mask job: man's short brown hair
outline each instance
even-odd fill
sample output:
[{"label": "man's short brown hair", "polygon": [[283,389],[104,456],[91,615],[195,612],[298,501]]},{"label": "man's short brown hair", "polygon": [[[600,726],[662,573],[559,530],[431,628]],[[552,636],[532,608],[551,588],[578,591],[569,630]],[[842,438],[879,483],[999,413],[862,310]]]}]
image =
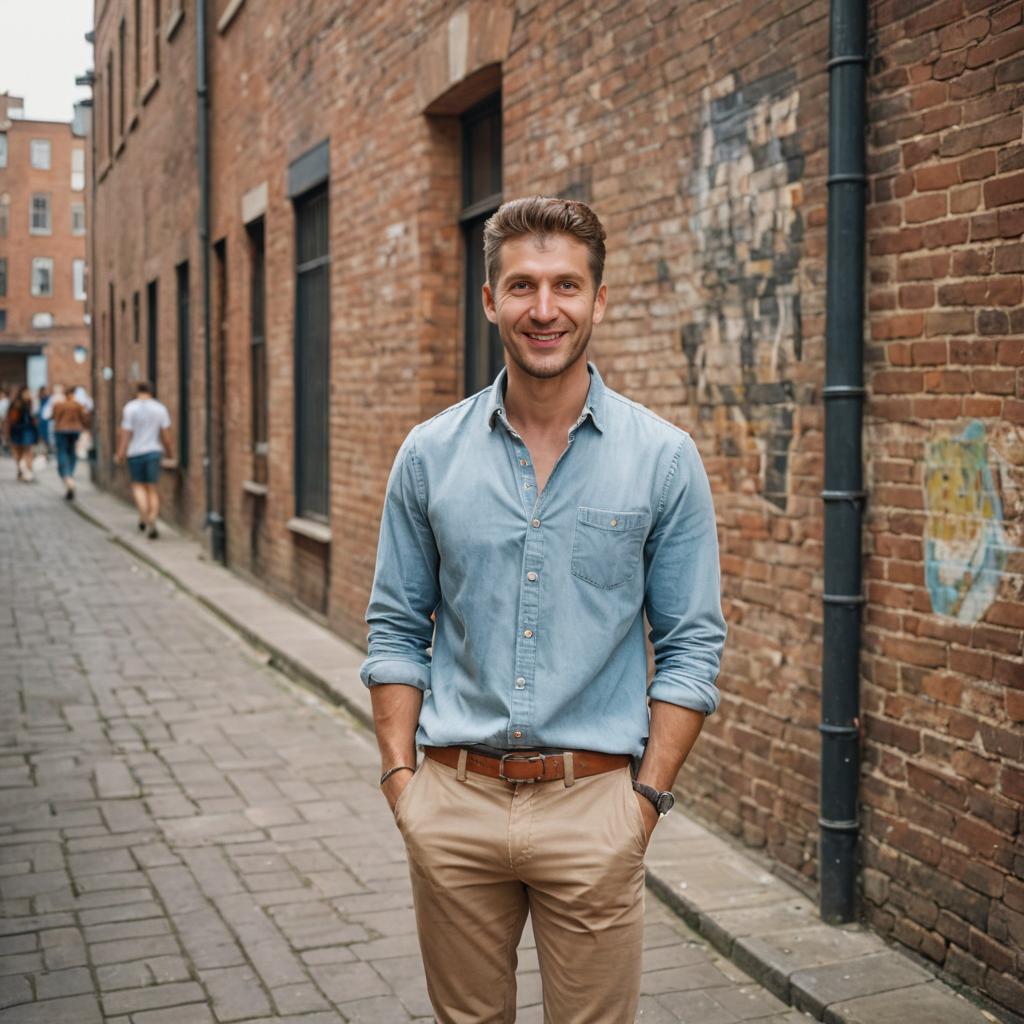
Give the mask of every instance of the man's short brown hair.
[{"label": "man's short brown hair", "polygon": [[486,222],[484,228],[484,256],[488,284],[495,289],[500,269],[500,248],[506,240],[527,236],[547,237],[553,235],[566,235],[584,244],[588,252],[588,261],[596,289],[601,286],[605,256],[605,231],[598,217],[590,207],[576,200],[539,196],[530,196],[511,200],[503,204]]}]

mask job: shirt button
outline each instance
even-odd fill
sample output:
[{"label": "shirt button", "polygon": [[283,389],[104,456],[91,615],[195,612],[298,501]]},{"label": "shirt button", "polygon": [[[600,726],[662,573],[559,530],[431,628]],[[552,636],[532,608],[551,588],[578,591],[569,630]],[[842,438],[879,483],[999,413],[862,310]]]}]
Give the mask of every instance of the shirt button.
[{"label": "shirt button", "polygon": [[532,571],[527,573],[527,579],[531,582],[535,582],[538,578],[538,574]]},{"label": "shirt button", "polygon": [[512,735],[516,739],[521,739],[523,734],[521,730],[515,730]]},{"label": "shirt button", "polygon": [[539,528],[541,524],[540,520],[536,518],[534,518],[531,525],[535,528]]},{"label": "shirt button", "polygon": [[519,460],[520,464],[520,465],[524,466],[528,465],[528,461],[523,458]]},{"label": "shirt button", "polygon": [[521,689],[525,688],[526,682],[525,678],[521,677],[517,677],[515,681],[515,685],[516,689]]},{"label": "shirt button", "polygon": [[532,484],[528,482],[524,485],[524,489],[528,490],[532,488]]},{"label": "shirt button", "polygon": [[534,632],[530,629],[524,629],[523,636],[527,638],[532,638]]},{"label": "shirt button", "polygon": [[618,521],[616,521],[618,520],[613,518],[610,522],[610,526],[614,527],[616,526]]}]

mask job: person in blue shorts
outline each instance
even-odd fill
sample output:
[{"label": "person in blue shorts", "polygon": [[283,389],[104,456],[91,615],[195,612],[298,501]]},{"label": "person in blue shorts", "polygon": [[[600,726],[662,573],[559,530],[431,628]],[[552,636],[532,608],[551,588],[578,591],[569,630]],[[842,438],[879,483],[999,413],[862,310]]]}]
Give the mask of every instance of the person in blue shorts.
[{"label": "person in blue shorts", "polygon": [[171,423],[168,409],[154,397],[152,387],[147,381],[137,384],[137,397],[126,404],[123,411],[115,461],[119,464],[127,461],[133,496],[139,515],[139,531],[145,531],[150,539],[156,539],[158,535],[156,523],[159,511],[159,476],[163,457],[172,458]]}]

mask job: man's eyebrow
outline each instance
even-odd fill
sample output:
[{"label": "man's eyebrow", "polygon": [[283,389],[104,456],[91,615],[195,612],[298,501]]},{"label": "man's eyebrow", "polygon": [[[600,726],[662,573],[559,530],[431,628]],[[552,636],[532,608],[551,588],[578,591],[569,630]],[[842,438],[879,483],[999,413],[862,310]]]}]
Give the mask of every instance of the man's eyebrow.
[{"label": "man's eyebrow", "polygon": [[[520,273],[509,273],[502,276],[501,283],[505,284],[517,281],[528,281],[532,282],[537,280],[538,275],[528,272],[522,272]],[[578,282],[585,280],[585,275],[574,271],[566,271],[559,273],[541,275],[553,277],[558,280],[570,280]]]}]

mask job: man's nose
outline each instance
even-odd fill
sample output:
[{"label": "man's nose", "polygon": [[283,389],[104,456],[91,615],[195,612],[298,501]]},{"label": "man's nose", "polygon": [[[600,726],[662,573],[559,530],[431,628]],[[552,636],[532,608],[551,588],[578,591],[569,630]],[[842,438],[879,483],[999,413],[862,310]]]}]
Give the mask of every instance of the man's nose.
[{"label": "man's nose", "polygon": [[534,305],[530,315],[536,321],[544,323],[549,322],[557,317],[558,313],[551,289],[542,285],[537,291]]}]

